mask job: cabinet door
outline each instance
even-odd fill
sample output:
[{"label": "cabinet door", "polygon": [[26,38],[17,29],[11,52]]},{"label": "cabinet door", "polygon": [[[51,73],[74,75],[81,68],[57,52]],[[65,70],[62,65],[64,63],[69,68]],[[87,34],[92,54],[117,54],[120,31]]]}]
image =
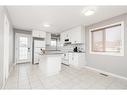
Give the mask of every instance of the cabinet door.
[{"label": "cabinet door", "polygon": [[41,38],[42,34],[41,36],[41,31],[37,31],[37,35],[39,35],[37,37]]},{"label": "cabinet door", "polygon": [[82,36],[81,32],[82,34],[81,27],[77,27],[75,28],[70,30],[70,35],[71,41],[73,44],[76,43],[81,43],[82,42],[81,38],[82,40]]},{"label": "cabinet door", "polygon": [[76,40],[75,36],[75,33],[72,29],[70,32],[70,39],[72,44],[75,43],[75,38]]},{"label": "cabinet door", "polygon": [[60,34],[60,40],[61,44],[64,44],[64,34],[65,36],[64,32]]},{"label": "cabinet door", "polygon": [[72,44],[79,43],[83,43],[83,35],[86,36],[82,33],[83,31],[81,26],[78,27],[74,28],[69,30],[62,33],[61,34],[62,38],[61,36],[62,40],[62,44],[63,43],[65,39],[69,39],[70,42],[72,42]]},{"label": "cabinet door", "polygon": [[75,31],[74,35],[75,34],[74,36],[75,38],[75,43],[81,43],[81,32],[82,31],[79,30]]},{"label": "cabinet door", "polygon": [[71,36],[72,38],[72,32],[70,31],[67,32],[67,37],[69,40],[69,42],[72,42]]},{"label": "cabinet door", "polygon": [[33,37],[46,38],[46,33],[42,31],[34,30],[32,31],[32,35]]},{"label": "cabinet door", "polygon": [[42,31],[39,31],[39,37],[44,38],[46,38],[46,33]]},{"label": "cabinet door", "polygon": [[39,35],[38,31],[34,31],[36,30],[32,31],[32,36],[35,37],[39,37]]},{"label": "cabinet door", "polygon": [[68,31],[61,33],[61,43],[64,44],[65,43],[65,39],[66,39],[70,38],[68,36]]},{"label": "cabinet door", "polygon": [[79,53],[69,53],[69,63],[72,67],[73,66],[77,67],[79,62],[78,63],[78,59]]},{"label": "cabinet door", "polygon": [[64,40],[67,39],[69,39],[69,34],[68,36],[69,31],[65,31],[67,32],[64,32]]},{"label": "cabinet door", "polygon": [[46,33],[46,44],[49,45],[51,44],[51,33]]},{"label": "cabinet door", "polygon": [[74,32],[73,39],[74,37],[74,43],[81,43],[81,31],[80,27],[79,27],[75,29]]},{"label": "cabinet door", "polygon": [[36,35],[36,37],[40,37],[39,38],[41,37],[40,33],[42,32],[39,31],[35,31]]},{"label": "cabinet door", "polygon": [[65,59],[67,59],[67,61],[69,57],[69,53],[65,53],[64,56],[65,54]]},{"label": "cabinet door", "polygon": [[73,65],[74,58],[73,57],[73,53],[69,53],[69,65]]},{"label": "cabinet door", "polygon": [[79,53],[74,53],[73,56],[74,56],[73,59],[73,64],[74,66],[78,66],[78,57]]}]

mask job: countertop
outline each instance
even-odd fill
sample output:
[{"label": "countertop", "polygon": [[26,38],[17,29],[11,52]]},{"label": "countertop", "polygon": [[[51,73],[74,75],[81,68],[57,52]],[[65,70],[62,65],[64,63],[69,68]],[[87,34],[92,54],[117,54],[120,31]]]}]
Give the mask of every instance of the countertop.
[{"label": "countertop", "polygon": [[84,52],[78,52],[68,51],[68,53],[86,53]]},{"label": "countertop", "polygon": [[59,51],[47,51],[47,52],[43,54],[43,53],[39,55],[54,55],[63,54],[63,52]]},{"label": "countertop", "polygon": [[41,55],[53,55],[64,54],[62,53],[46,53],[44,54]]},{"label": "countertop", "polygon": [[[63,54],[66,52],[58,51],[53,50],[55,51],[46,51],[46,53],[44,54],[39,54],[42,55],[54,55]],[[86,53],[84,52],[79,52],[67,51],[66,53]]]}]

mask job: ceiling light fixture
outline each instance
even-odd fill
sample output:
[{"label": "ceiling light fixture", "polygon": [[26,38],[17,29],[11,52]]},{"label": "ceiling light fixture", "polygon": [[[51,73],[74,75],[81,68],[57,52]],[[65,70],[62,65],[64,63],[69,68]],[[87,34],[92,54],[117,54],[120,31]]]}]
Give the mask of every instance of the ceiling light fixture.
[{"label": "ceiling light fixture", "polygon": [[89,16],[94,14],[96,10],[96,7],[88,7],[84,8],[82,12],[85,16]]},{"label": "ceiling light fixture", "polygon": [[50,27],[52,25],[48,24],[45,24],[42,26],[46,27]]},{"label": "ceiling light fixture", "polygon": [[89,16],[94,14],[94,11],[93,10],[89,10],[84,13],[85,16]]}]

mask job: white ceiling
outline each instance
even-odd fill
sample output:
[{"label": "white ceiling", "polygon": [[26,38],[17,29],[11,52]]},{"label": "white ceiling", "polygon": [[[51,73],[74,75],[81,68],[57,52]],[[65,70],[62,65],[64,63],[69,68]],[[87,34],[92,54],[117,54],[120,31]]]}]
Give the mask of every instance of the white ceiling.
[{"label": "white ceiling", "polygon": [[[96,11],[94,15],[86,17],[81,12],[84,7],[85,9],[85,6],[7,6],[8,11],[12,21],[13,26],[16,28],[30,30],[34,29],[43,30],[48,32],[57,33],[61,32],[75,26],[83,24],[86,25],[92,24],[100,21],[103,20],[119,15],[127,12],[127,6],[98,6]],[[45,23],[51,24],[51,27],[46,28],[42,26]]]}]

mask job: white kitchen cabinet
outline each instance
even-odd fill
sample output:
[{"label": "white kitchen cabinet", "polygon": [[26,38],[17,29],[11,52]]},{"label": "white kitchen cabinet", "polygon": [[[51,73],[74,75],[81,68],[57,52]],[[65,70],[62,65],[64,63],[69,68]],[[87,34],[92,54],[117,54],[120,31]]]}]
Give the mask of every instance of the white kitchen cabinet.
[{"label": "white kitchen cabinet", "polygon": [[60,36],[61,43],[64,44],[65,43],[65,39],[69,39],[69,42],[71,42],[71,37],[72,35],[70,30],[68,31],[62,32]]},{"label": "white kitchen cabinet", "polygon": [[51,33],[46,33],[46,45],[51,45]]},{"label": "white kitchen cabinet", "polygon": [[63,44],[64,44],[64,33],[61,33],[60,36],[60,43]]},{"label": "white kitchen cabinet", "polygon": [[74,62],[74,54],[73,53],[69,53],[69,65],[72,65]]},{"label": "white kitchen cabinet", "polygon": [[64,44],[65,40],[67,37],[67,32],[62,32],[60,35],[60,40],[61,44]]},{"label": "white kitchen cabinet", "polygon": [[73,28],[71,31],[71,35],[70,33],[71,37],[71,40],[72,44],[79,43],[84,43],[85,41],[84,42],[85,32],[84,34],[85,31],[81,28],[84,28],[80,26],[80,27]]},{"label": "white kitchen cabinet", "polygon": [[70,30],[66,32],[67,38],[68,40],[69,38],[69,42],[72,42],[72,34]]},{"label": "white kitchen cabinet", "polygon": [[37,30],[33,30],[32,32],[32,36],[35,37],[42,38],[46,38],[46,32]]},{"label": "white kitchen cabinet", "polygon": [[68,65],[69,65],[69,54],[68,53],[64,53],[62,56],[62,63]]},{"label": "white kitchen cabinet", "polygon": [[61,35],[61,42],[63,45],[65,41],[63,40],[68,39],[69,39],[69,42],[73,43],[71,44],[80,43],[85,43],[85,30],[83,26],[80,26],[73,28],[67,31],[62,32]]},{"label": "white kitchen cabinet", "polygon": [[86,53],[69,53],[69,65],[75,67],[82,67],[86,65],[85,54]]},{"label": "white kitchen cabinet", "polygon": [[43,73],[43,76],[51,76],[59,74],[61,70],[61,54],[48,54],[46,55],[42,55],[38,58],[40,59],[39,64],[40,67],[39,70],[40,68]]}]

